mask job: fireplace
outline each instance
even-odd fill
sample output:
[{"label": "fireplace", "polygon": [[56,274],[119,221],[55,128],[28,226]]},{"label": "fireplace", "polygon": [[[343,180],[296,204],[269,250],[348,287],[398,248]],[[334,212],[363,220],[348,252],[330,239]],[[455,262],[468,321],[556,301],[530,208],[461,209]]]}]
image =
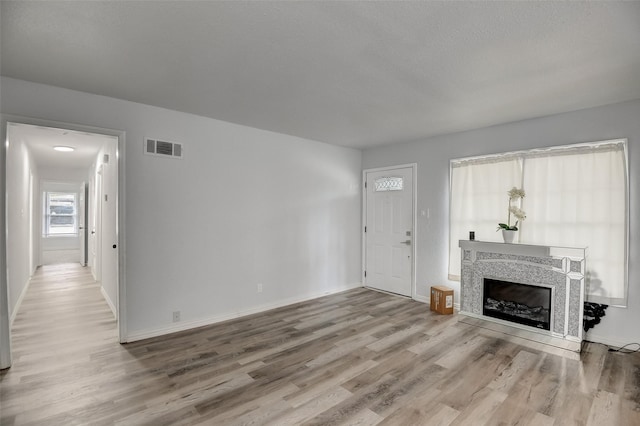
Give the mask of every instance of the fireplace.
[{"label": "fireplace", "polygon": [[496,323],[501,327],[517,328],[517,333],[526,333],[533,340],[541,341],[578,352],[581,350],[586,260],[587,250],[583,248],[557,247],[461,240],[460,245],[462,251],[460,297],[460,313],[469,317]]},{"label": "fireplace", "polygon": [[544,330],[550,330],[551,321],[552,293],[551,287],[518,283],[488,278],[483,278],[483,315]]}]

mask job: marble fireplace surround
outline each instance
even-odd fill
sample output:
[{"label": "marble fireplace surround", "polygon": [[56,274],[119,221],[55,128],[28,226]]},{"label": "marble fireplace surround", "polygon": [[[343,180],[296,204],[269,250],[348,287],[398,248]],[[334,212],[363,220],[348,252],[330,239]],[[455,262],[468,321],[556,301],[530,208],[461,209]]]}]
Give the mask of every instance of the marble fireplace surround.
[{"label": "marble fireplace surround", "polygon": [[[472,317],[517,328],[538,335],[543,335],[546,342],[579,352],[583,338],[583,314],[585,279],[586,248],[577,248],[557,247],[461,240],[459,244],[462,251],[460,313]],[[483,278],[489,278],[525,284],[546,286],[552,288],[551,330],[549,331],[497,319],[483,315]]]}]

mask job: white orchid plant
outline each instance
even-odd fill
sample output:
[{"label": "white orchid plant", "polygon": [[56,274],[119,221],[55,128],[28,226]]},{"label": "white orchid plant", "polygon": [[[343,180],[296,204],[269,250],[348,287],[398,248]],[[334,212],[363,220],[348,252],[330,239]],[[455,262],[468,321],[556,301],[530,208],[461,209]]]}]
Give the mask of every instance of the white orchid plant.
[{"label": "white orchid plant", "polygon": [[[499,223],[497,230],[507,230],[518,231],[518,226],[517,228],[518,223],[526,218],[526,213],[520,208],[512,204],[513,202],[525,197],[525,190],[514,187],[508,192],[509,198],[508,219],[507,223]],[[511,226],[511,218],[512,214],[516,219],[515,224]]]}]

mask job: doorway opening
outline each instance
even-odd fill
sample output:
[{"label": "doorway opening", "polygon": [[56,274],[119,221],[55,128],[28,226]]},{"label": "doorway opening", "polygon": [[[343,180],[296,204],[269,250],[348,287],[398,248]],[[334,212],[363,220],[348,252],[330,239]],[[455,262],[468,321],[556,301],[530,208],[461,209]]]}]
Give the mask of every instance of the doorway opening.
[{"label": "doorway opening", "polygon": [[[121,277],[120,261],[122,248],[118,242],[123,237],[121,223],[124,196],[120,183],[123,171],[120,166],[124,145],[124,132],[30,119],[4,116],[2,120],[2,130],[5,136],[4,155],[0,159],[6,165],[1,188],[4,192],[1,218],[3,231],[0,242],[6,254],[6,265],[0,265],[4,276],[0,280],[0,369],[11,366],[11,327],[34,274],[39,267],[44,265],[72,263],[86,268],[97,283],[117,322],[118,339],[121,343],[125,339],[124,306],[124,283]],[[74,151],[56,152],[54,146],[70,147]]]}]

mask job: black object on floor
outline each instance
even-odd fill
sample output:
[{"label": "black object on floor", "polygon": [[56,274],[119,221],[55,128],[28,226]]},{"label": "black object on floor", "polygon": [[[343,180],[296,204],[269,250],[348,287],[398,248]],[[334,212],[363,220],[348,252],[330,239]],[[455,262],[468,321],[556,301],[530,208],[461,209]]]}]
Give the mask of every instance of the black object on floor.
[{"label": "black object on floor", "polygon": [[606,315],[605,311],[608,305],[589,302],[584,302],[584,308],[583,327],[585,332],[592,328],[596,325],[600,323],[600,318]]}]

